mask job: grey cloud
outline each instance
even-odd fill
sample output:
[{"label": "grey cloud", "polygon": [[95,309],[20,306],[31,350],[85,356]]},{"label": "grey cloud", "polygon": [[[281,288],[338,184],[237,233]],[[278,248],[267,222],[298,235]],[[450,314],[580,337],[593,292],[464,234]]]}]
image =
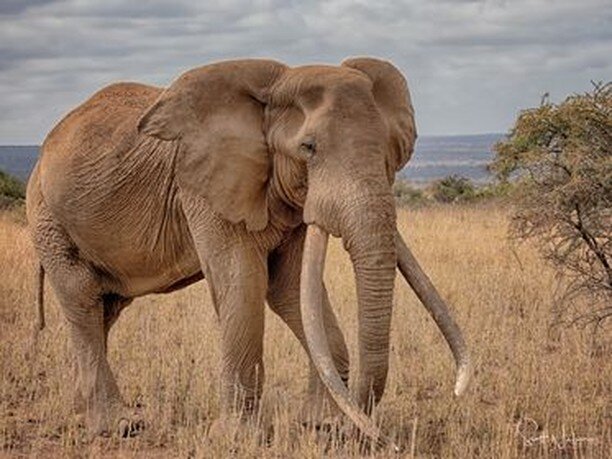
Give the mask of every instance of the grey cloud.
[{"label": "grey cloud", "polygon": [[541,93],[548,91],[558,99],[571,92],[588,89],[589,79],[602,80],[612,75],[612,63],[609,57],[612,43],[612,7],[600,0],[559,0],[473,1],[383,0],[375,2],[362,0],[300,1],[266,0],[233,0],[203,3],[184,0],[139,2],[79,0],[10,2],[0,6],[0,143],[40,141],[59,116],[104,84],[126,78],[165,86],[183,71],[213,60],[240,57],[272,57],[294,65],[315,62],[337,63],[348,55],[374,55],[392,60],[409,77],[421,133],[468,133],[507,130],[519,108],[537,104]]},{"label": "grey cloud", "polygon": [[29,9],[39,6],[55,2],[58,0],[3,0],[0,4],[0,15],[13,15],[21,13]]}]

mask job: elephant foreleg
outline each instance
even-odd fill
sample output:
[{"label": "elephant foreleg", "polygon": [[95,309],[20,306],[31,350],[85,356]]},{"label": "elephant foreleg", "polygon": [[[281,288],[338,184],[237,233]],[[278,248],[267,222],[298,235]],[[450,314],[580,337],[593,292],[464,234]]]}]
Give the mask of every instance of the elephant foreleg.
[{"label": "elephant foreleg", "polygon": [[265,294],[267,287],[267,272],[263,256],[245,246],[237,245],[217,258],[209,261],[206,271],[213,300],[220,321],[222,338],[221,351],[221,397],[222,417],[232,416],[238,414],[243,418],[248,418],[257,411],[264,381],[263,348]]}]

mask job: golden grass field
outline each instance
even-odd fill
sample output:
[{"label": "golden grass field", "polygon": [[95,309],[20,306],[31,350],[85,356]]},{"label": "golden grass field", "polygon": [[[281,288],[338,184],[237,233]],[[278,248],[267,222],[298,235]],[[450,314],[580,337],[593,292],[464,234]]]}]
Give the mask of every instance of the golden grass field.
[{"label": "golden grass field", "polygon": [[[575,328],[550,328],[553,300],[559,282],[531,246],[512,246],[507,240],[507,209],[486,205],[430,207],[399,212],[399,225],[409,244],[445,298],[451,303],[473,353],[476,369],[473,383],[463,399],[453,397],[454,369],[451,354],[431,319],[399,276],[397,282],[393,327],[390,375],[385,396],[375,415],[384,432],[396,439],[406,457],[612,457],[612,351],[610,328],[601,333],[595,348],[588,332]],[[297,419],[307,382],[307,357],[287,328],[271,313],[267,315],[265,343],[266,381],[261,415],[273,424],[274,440],[263,445],[258,435],[246,432],[235,445],[208,442],[205,431],[219,411],[217,397],[219,332],[205,281],[171,295],[140,298],[122,314],[110,337],[110,360],[127,403],[141,405],[147,428],[139,437],[128,439],[98,438],[90,442],[78,420],[71,412],[71,396],[74,383],[67,332],[50,288],[46,300],[47,325],[34,351],[30,338],[35,316],[34,303],[35,260],[25,228],[16,215],[0,215],[0,454],[23,456],[182,457],[343,457],[360,454],[355,440],[330,446],[322,435],[300,429]],[[333,242],[327,260],[326,281],[356,365],[356,310],[352,268],[338,241]],[[372,455],[385,458],[392,453],[381,449]]]}]

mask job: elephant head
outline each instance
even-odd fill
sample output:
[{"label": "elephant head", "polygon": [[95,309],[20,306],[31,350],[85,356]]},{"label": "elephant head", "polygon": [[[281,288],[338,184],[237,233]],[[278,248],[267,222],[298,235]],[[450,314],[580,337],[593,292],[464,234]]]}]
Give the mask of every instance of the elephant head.
[{"label": "elephant head", "polygon": [[[139,131],[164,140],[176,140],[181,147],[177,162],[177,177],[182,193],[203,197],[218,215],[234,223],[243,223],[248,230],[263,232],[282,225],[291,213],[303,214],[303,220],[308,226],[302,263],[301,294],[303,324],[311,355],[323,381],[338,405],[365,433],[378,438],[379,432],[366,415],[383,394],[388,370],[389,340],[395,272],[397,266],[433,315],[451,347],[460,370],[457,393],[466,386],[469,365],[466,349],[459,330],[442,301],[397,232],[392,186],[395,173],[405,165],[412,153],[416,135],[412,104],[405,79],[393,65],[377,59],[358,58],[346,60],[341,66],[310,66],[290,68],[274,61],[262,60],[229,61],[202,67],[183,74],[160,97],[139,121]],[[328,234],[340,237],[351,258],[356,278],[359,316],[359,369],[356,401],[352,398],[333,365],[321,318],[322,278]]]}]

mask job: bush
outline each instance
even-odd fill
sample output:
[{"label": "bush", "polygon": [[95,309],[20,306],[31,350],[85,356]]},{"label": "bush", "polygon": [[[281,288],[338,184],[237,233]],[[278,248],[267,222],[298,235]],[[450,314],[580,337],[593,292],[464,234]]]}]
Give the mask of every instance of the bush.
[{"label": "bush", "polygon": [[473,200],[477,195],[476,189],[469,178],[463,177],[456,175],[452,175],[435,182],[432,187],[432,196],[436,201],[444,203],[462,202]]},{"label": "bush", "polygon": [[405,180],[401,179],[397,179],[393,187],[393,191],[397,205],[400,206],[411,206],[423,204],[426,200],[425,196],[422,190],[412,186]]},{"label": "bush", "polygon": [[476,193],[475,198],[482,200],[490,200],[494,199],[499,200],[504,200],[512,195],[515,185],[513,182],[505,181],[497,181],[485,184],[476,188]]},{"label": "bush", "polygon": [[6,173],[0,170],[0,209],[14,206],[23,203],[25,196],[25,186],[21,181]]},{"label": "bush", "polygon": [[599,322],[612,315],[612,193],[612,83],[595,85],[591,92],[569,97],[559,104],[544,103],[539,107],[521,112],[507,139],[495,145],[496,157],[491,167],[502,182],[514,180],[516,184],[516,210],[513,216],[512,233],[516,238],[536,240],[544,257],[571,279],[568,294],[587,292],[594,301],[591,310],[580,317]]},{"label": "bush", "polygon": [[398,206],[420,206],[435,203],[465,203],[469,202],[497,200],[507,197],[512,191],[514,184],[507,182],[495,182],[477,186],[472,183],[470,179],[455,175],[451,175],[435,182],[426,188],[423,189],[412,186],[405,180],[397,179],[393,187],[393,191]]}]

